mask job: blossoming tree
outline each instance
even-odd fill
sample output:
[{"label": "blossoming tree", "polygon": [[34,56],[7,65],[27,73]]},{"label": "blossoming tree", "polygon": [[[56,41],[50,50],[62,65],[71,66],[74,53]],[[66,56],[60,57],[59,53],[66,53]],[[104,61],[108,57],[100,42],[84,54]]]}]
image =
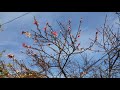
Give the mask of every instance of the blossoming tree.
[{"label": "blossoming tree", "polygon": [[[76,30],[76,34],[72,34],[73,29],[72,28],[71,20],[67,20],[69,21],[66,23],[66,25],[58,21],[57,22],[60,30],[56,30],[47,22],[43,29],[41,26],[38,21],[34,16],[34,23],[32,23],[36,26],[36,30],[26,31],[22,31],[20,35],[25,36],[33,40],[33,44],[31,45],[26,44],[28,43],[24,43],[21,45],[25,48],[25,52],[21,51],[29,57],[28,63],[29,62],[30,67],[36,66],[37,70],[32,69],[23,62],[21,62],[15,58],[16,57],[12,54],[8,54],[7,57],[13,61],[12,63],[6,64],[3,62],[1,62],[0,72],[2,72],[1,78],[3,76],[4,76],[12,78],[40,78],[81,78],[85,77],[94,78],[98,77],[99,78],[108,78],[115,77],[119,76],[119,72],[120,72],[119,68],[120,62],[119,63],[120,58],[120,54],[119,53],[120,49],[119,36],[120,38],[119,32],[114,32],[110,26],[106,24],[106,21],[107,17],[106,17],[104,25],[101,29],[102,30],[98,29],[94,33],[95,37],[93,39],[89,39],[91,40],[90,46],[89,44],[88,47],[84,48],[81,46],[82,41],[80,44],[79,40],[81,37],[82,28],[81,28],[83,21],[81,17],[79,24],[78,25],[78,29]],[[87,53],[88,51],[102,53],[100,58],[96,59],[88,58],[88,56],[84,56],[83,53]],[[93,51],[93,47],[98,47],[98,49],[94,50]],[[100,36],[102,36],[102,42],[99,40]]]}]

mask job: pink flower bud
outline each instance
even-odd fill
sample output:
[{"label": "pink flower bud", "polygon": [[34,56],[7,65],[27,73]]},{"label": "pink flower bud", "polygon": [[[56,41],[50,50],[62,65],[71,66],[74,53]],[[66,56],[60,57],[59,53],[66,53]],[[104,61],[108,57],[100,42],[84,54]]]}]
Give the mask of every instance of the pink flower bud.
[{"label": "pink flower bud", "polygon": [[56,37],[58,35],[57,32],[53,31],[52,34]]}]

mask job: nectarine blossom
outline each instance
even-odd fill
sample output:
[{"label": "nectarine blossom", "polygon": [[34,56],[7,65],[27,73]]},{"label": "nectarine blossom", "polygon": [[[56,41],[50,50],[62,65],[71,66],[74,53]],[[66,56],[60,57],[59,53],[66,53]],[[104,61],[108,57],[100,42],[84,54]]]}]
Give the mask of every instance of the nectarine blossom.
[{"label": "nectarine blossom", "polygon": [[52,34],[56,37],[58,35],[57,32],[53,31]]},{"label": "nectarine blossom", "polygon": [[38,27],[39,26],[38,22],[35,18],[34,16],[34,24]]},{"label": "nectarine blossom", "polygon": [[21,45],[25,48],[31,48],[31,46],[29,46],[24,43]]},{"label": "nectarine blossom", "polygon": [[9,57],[7,58],[11,58],[10,59],[15,57],[13,56],[15,55],[11,54],[6,55]]}]

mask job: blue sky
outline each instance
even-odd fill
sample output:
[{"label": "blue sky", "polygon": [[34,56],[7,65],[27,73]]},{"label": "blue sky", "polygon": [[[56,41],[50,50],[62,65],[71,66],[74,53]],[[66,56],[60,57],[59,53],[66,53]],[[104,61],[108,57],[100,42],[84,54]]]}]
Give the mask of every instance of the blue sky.
[{"label": "blue sky", "polygon": [[[23,54],[21,54],[20,50],[25,49],[22,47],[22,43],[25,42],[31,44],[31,40],[30,40],[22,35],[21,36],[21,31],[30,31],[31,29],[36,30],[35,27],[35,25],[33,25],[34,18],[33,17],[35,16],[39,23],[41,28],[45,26],[46,22],[48,22],[54,27],[52,28],[58,29],[57,26],[58,26],[56,20],[58,20],[64,23],[71,19],[72,23],[72,29],[74,30],[73,34],[77,29],[80,18],[83,18],[83,22],[82,27],[83,31],[81,35],[80,41],[83,47],[85,47],[89,44],[88,39],[89,38],[93,38],[95,34],[96,28],[100,28],[103,25],[106,13],[108,15],[109,21],[108,23],[113,24],[118,21],[118,20],[114,14],[114,12],[31,12],[31,13],[18,19],[14,20],[14,21],[9,23],[2,26],[2,29],[5,31],[0,32],[0,50],[1,52],[4,48],[6,50],[6,54],[9,53],[13,53],[16,57],[16,58],[20,59],[24,59],[27,57]],[[21,15],[27,12],[0,12],[0,24],[2,24]]]}]

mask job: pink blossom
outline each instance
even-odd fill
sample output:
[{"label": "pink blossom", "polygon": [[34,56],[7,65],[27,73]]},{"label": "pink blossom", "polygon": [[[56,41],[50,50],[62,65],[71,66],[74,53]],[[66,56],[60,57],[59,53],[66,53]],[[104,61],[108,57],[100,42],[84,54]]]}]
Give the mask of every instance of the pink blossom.
[{"label": "pink blossom", "polygon": [[78,35],[78,38],[80,38],[80,35]]},{"label": "pink blossom", "polygon": [[52,34],[56,37],[58,35],[57,32],[53,31]]},{"label": "pink blossom", "polygon": [[11,58],[10,59],[15,57],[13,56],[15,55],[11,54],[6,55],[9,57],[7,58]]},{"label": "pink blossom", "polygon": [[44,31],[48,30],[47,29],[47,27],[44,27]]},{"label": "pink blossom", "polygon": [[35,18],[34,16],[34,24],[38,27],[39,26],[38,22]]},{"label": "pink blossom", "polygon": [[24,43],[21,45],[25,48],[31,48],[31,46],[29,46]]}]

